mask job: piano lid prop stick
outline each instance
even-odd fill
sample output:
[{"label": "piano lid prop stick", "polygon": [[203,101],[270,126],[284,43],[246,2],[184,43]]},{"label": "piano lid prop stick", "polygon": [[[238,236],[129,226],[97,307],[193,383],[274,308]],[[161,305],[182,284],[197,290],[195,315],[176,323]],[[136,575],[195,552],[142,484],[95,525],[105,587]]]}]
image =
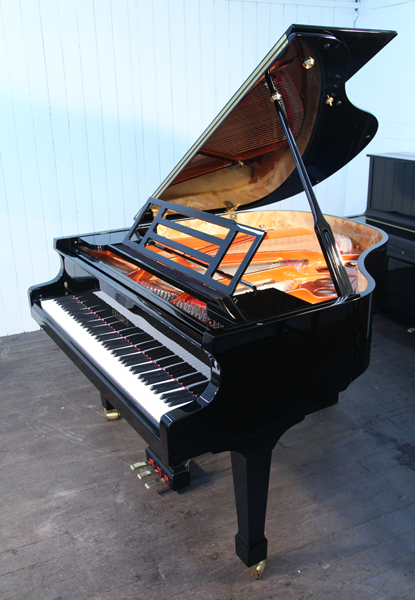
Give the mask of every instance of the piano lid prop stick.
[{"label": "piano lid prop stick", "polygon": [[274,103],[299,174],[305,192],[313,215],[315,226],[314,228],[333,281],[337,293],[339,297],[349,296],[353,294],[353,290],[348,276],[336,244],[333,233],[329,224],[321,212],[306,169],[299,150],[289,125],[285,114],[281,95],[277,90],[269,70],[267,70],[265,75],[269,90],[271,94],[271,99]]}]

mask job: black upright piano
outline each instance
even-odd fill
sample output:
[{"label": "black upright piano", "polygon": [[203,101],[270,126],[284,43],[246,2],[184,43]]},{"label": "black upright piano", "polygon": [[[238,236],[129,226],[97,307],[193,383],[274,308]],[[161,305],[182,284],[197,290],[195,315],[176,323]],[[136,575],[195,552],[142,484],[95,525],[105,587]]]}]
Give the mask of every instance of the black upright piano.
[{"label": "black upright piano", "polygon": [[398,153],[369,154],[370,160],[367,208],[361,220],[367,224],[379,227],[388,234],[387,259],[388,268],[381,305],[381,313],[395,318],[408,325],[414,326],[415,320],[415,309],[413,299],[415,292],[415,154],[402,152]]},{"label": "black upright piano", "polygon": [[[376,118],[350,104],[345,91],[345,82],[391,40],[396,33],[292,25],[134,218],[130,228],[55,239],[55,247],[61,258],[61,270],[53,281],[30,289],[32,316],[99,389],[107,418],[124,417],[148,444],[147,462],[174,491],[189,484],[189,460],[207,452],[231,452],[238,526],[236,552],[255,578],[261,575],[268,550],[264,530],[272,449],[282,434],[310,413],[336,403],[339,394],[368,367],[376,274],[385,266],[386,235],[369,225],[322,214],[312,187],[345,165],[371,141],[377,129]],[[269,210],[269,206],[304,190],[310,206],[310,212]]]}]

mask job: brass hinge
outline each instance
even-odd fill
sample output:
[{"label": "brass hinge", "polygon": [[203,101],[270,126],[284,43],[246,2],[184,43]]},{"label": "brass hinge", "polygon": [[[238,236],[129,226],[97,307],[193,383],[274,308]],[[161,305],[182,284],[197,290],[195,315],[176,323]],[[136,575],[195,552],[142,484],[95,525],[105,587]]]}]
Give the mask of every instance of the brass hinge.
[{"label": "brass hinge", "polygon": [[235,205],[230,201],[227,200],[223,202],[226,210],[226,213],[230,219],[235,220],[236,220],[236,210],[238,209],[239,205]]}]

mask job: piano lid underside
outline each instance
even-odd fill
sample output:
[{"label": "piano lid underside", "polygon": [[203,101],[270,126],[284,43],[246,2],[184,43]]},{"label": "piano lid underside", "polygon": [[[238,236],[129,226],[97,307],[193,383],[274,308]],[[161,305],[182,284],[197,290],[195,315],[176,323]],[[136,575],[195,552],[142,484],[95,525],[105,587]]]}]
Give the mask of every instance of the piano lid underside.
[{"label": "piano lid underside", "polygon": [[[281,123],[270,98],[270,90],[262,76],[209,137],[203,145],[164,191],[157,197],[202,210],[236,207],[250,203],[269,194],[281,185],[294,170],[295,164],[289,151]],[[270,70],[276,87],[281,95],[286,115],[300,150],[304,151],[309,141],[317,117],[321,89],[320,71],[317,61],[311,69],[305,69],[303,63],[310,50],[304,41],[296,40],[288,46],[284,54],[270,66]]]}]

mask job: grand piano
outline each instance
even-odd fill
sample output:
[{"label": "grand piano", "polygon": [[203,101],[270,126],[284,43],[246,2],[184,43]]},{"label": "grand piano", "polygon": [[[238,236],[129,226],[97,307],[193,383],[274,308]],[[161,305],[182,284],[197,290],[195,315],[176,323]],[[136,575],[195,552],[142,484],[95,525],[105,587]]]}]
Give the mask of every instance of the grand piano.
[{"label": "grand piano", "polygon": [[[392,32],[342,29],[292,25],[143,207],[130,228],[55,239],[55,248],[61,258],[61,269],[55,280],[29,289],[32,316],[98,388],[108,420],[122,415],[148,444],[147,463],[174,491],[190,484],[189,460],[204,453],[231,452],[238,528],[235,540],[236,553],[255,578],[261,576],[268,550],[264,530],[272,450],[281,436],[308,414],[334,404],[343,390],[368,367],[376,280],[385,267],[387,235],[371,225],[322,214],[312,187],[344,166],[372,140],[377,128],[376,118],[350,104],[345,91],[345,83],[396,35]],[[265,208],[304,190],[310,206],[310,212],[271,210]]]}]

